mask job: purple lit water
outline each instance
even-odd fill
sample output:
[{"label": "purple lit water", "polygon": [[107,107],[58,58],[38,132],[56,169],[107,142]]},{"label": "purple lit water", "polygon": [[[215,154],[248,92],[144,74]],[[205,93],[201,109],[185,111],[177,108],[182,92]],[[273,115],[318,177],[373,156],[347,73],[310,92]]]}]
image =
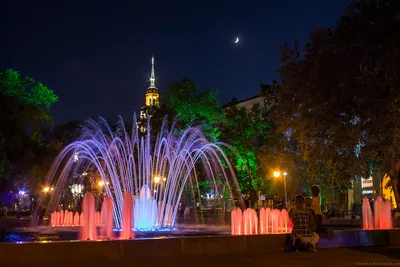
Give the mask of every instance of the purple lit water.
[{"label": "purple lit water", "polygon": [[[238,185],[234,171],[222,148],[230,148],[222,143],[212,143],[203,135],[201,126],[189,128],[183,131],[175,128],[176,120],[169,129],[165,120],[162,125],[161,130],[153,144],[151,142],[150,123],[147,124],[147,132],[144,136],[139,132],[138,123],[134,115],[133,122],[133,128],[130,133],[126,130],[124,121],[120,118],[117,129],[113,128],[101,117],[98,122],[92,120],[88,120],[82,131],[80,138],[63,149],[54,162],[46,179],[46,184],[54,186],[49,206],[49,210],[54,210],[60,204],[62,192],[69,188],[70,183],[82,184],[86,176],[78,174],[75,181],[71,181],[71,174],[93,172],[104,182],[104,194],[110,198],[115,227],[129,232],[131,229],[149,231],[168,229],[174,229],[179,207],[185,187],[189,188],[194,194],[191,198],[193,202],[201,202],[198,187],[197,167],[202,168],[202,178],[208,179],[214,187],[215,196],[217,200],[221,198],[224,189],[231,197],[233,189],[238,192]],[[79,218],[79,224],[92,234],[85,233],[85,237],[94,238],[94,233],[84,226],[88,220],[92,224],[92,210],[96,209],[93,204],[87,214],[88,205],[85,201],[85,208]],[[78,215],[74,215],[71,224],[71,216],[68,212],[68,224],[77,225]],[[60,220],[55,225],[64,226],[64,213],[59,212]],[[105,217],[94,214],[95,225],[101,225],[100,218]],[[132,200],[126,198],[126,192],[131,192]],[[129,234],[123,235],[129,238]],[[133,227],[125,230],[126,227]]]}]

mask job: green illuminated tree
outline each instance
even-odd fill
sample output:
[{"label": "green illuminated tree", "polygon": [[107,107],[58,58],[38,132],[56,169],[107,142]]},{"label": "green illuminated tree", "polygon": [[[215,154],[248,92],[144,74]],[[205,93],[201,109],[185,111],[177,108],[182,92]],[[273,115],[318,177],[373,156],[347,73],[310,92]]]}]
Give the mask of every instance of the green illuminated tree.
[{"label": "green illuminated tree", "polygon": [[41,83],[36,83],[32,78],[21,78],[19,73],[10,69],[0,73],[0,172],[0,185],[10,174],[14,177],[27,177],[33,165],[38,159],[36,154],[44,145],[42,132],[52,121],[50,114],[50,108],[58,99],[54,92]]},{"label": "green illuminated tree", "polygon": [[191,123],[197,122],[203,124],[204,130],[207,136],[213,140],[218,140],[219,134],[219,129],[215,126],[221,122],[223,116],[220,105],[216,97],[216,94],[211,90],[206,90],[202,92],[198,92],[197,86],[193,82],[192,80],[184,78],[181,82],[176,82],[168,84],[167,89],[167,104],[172,111],[177,114],[184,125],[182,126],[185,128]]},{"label": "green illuminated tree", "polygon": [[221,140],[227,143],[235,149],[237,154],[229,150],[225,150],[235,168],[242,193],[250,195],[254,201],[258,191],[265,191],[269,189],[266,182],[268,178],[263,168],[260,168],[260,154],[261,150],[266,144],[270,130],[269,120],[260,105],[254,105],[249,112],[244,108],[238,109],[234,104],[225,110],[225,120],[222,126]]}]

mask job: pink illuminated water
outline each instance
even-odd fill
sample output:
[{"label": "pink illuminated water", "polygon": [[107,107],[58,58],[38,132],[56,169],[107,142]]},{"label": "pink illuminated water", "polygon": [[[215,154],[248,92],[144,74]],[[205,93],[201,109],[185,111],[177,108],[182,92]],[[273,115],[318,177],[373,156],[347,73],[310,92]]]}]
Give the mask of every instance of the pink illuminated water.
[{"label": "pink illuminated water", "polygon": [[266,208],[267,209],[262,208],[260,209],[259,216],[257,216],[257,212],[253,209],[247,209],[242,211],[239,207],[231,212],[231,231],[232,235],[241,235],[264,234],[283,233],[287,233],[291,231],[291,227],[289,217],[286,210],[279,211],[281,210]]},{"label": "pink illuminated water", "polygon": [[391,205],[389,201],[383,201],[382,197],[378,196],[374,204],[374,213],[372,212],[371,207],[369,200],[365,197],[363,200],[362,209],[362,215],[363,229],[367,230],[378,229],[391,229],[393,228],[391,212]]},{"label": "pink illuminated water", "polygon": [[82,200],[83,219],[83,223],[81,222],[80,240],[97,240],[96,218],[95,203],[95,199],[93,193],[91,193],[87,192],[84,197],[83,202]]},{"label": "pink illuminated water", "polygon": [[57,211],[52,213],[51,216],[51,226],[54,227],[68,227],[75,226],[74,221],[73,213],[72,212],[67,210],[68,211]]},{"label": "pink illuminated water", "polygon": [[120,234],[121,239],[132,239],[134,238],[133,227],[133,198],[131,193],[127,191],[125,192],[124,193],[123,214],[122,228],[121,235]]},{"label": "pink illuminated water", "polygon": [[78,212],[75,212],[73,224],[73,226],[80,226],[80,217]]},{"label": "pink illuminated water", "polygon": [[102,204],[101,216],[102,218],[101,229],[103,237],[108,240],[113,238],[113,218],[112,199],[109,197],[105,197]]}]

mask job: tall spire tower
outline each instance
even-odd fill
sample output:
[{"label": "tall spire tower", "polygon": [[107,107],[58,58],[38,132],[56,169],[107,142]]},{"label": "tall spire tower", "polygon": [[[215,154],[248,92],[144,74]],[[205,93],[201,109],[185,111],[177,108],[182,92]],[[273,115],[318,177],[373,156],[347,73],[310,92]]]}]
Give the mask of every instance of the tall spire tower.
[{"label": "tall spire tower", "polygon": [[145,99],[145,106],[148,107],[155,106],[159,106],[159,94],[158,90],[155,85],[155,73],[154,56],[152,56],[151,61],[152,66],[151,71],[150,81],[150,85],[146,92]]},{"label": "tall spire tower", "polygon": [[152,66],[151,72],[150,83],[150,87],[148,88],[156,88],[155,85],[155,74],[154,61],[154,57],[153,55],[151,60]]}]

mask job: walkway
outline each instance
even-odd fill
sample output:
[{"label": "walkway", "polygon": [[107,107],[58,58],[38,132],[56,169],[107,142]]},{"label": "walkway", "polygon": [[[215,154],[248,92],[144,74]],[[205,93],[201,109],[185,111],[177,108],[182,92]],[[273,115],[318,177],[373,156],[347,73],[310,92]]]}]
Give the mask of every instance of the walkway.
[{"label": "walkway", "polygon": [[271,266],[280,267],[288,266],[293,267],[303,267],[321,266],[325,267],[366,266],[400,266],[400,247],[366,247],[362,248],[351,248],[329,249],[322,249],[315,253],[308,253],[304,252],[300,253],[273,253],[252,255],[212,257],[193,259],[172,259],[154,260],[150,259],[143,261],[132,260],[133,263],[121,265],[96,265],[96,267],[126,267],[130,266],[161,267],[175,267],[179,266],[196,267],[233,267],[237,266],[243,267],[254,266],[267,267]]}]

